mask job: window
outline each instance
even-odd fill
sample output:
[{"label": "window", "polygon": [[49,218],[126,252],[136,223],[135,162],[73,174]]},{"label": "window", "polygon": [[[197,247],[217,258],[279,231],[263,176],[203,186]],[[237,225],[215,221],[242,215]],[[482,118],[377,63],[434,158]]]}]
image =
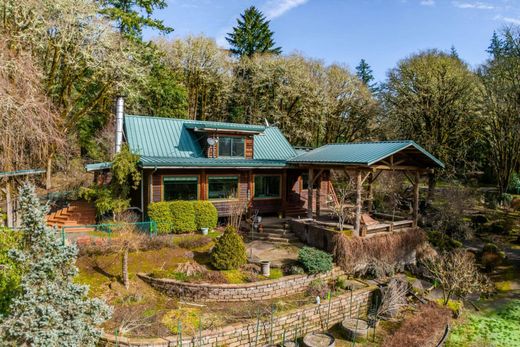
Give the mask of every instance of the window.
[{"label": "window", "polygon": [[198,176],[167,176],[163,178],[163,197],[165,201],[176,200],[194,200],[198,199]]},{"label": "window", "polygon": [[219,157],[244,157],[244,137],[219,137],[218,147],[218,151]]},{"label": "window", "polygon": [[208,176],[208,199],[232,199],[237,198],[238,186],[238,176]]},{"label": "window", "polygon": [[257,175],[254,178],[254,198],[280,198],[280,175],[273,176]]}]

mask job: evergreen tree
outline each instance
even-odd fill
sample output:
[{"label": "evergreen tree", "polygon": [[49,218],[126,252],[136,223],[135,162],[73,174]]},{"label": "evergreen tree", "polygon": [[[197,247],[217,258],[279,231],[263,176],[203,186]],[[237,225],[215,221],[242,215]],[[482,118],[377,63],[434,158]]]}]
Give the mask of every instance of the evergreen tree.
[{"label": "evergreen tree", "polygon": [[102,331],[97,326],[110,317],[111,309],[101,300],[87,298],[88,287],[74,283],[73,279],[78,272],[75,264],[78,249],[73,245],[65,245],[51,228],[47,227],[45,222],[46,208],[42,208],[36,196],[34,186],[26,184],[20,189],[20,209],[22,217],[22,228],[24,235],[24,250],[12,250],[10,255],[26,269],[21,281],[21,295],[14,299],[10,309],[10,313],[0,324],[1,340],[4,345],[31,346],[94,346]]},{"label": "evergreen tree", "polygon": [[496,58],[501,55],[502,47],[502,42],[495,30],[494,30],[491,40],[490,44],[487,50],[487,52]]},{"label": "evergreen tree", "polygon": [[370,83],[374,80],[373,73],[373,72],[370,66],[365,60],[366,59],[361,59],[360,63],[359,64],[356,68],[356,74],[361,81],[373,92],[377,91],[376,84],[377,83]]},{"label": "evergreen tree", "polygon": [[117,27],[121,33],[134,38],[140,39],[142,35],[142,31],[144,27],[149,27],[158,30],[163,33],[171,33],[173,28],[166,26],[162,20],[151,18],[152,13],[156,9],[163,9],[167,7],[167,2],[164,0],[104,0],[100,2],[102,7],[101,13],[117,23]]},{"label": "evergreen tree", "polygon": [[238,56],[246,56],[250,57],[257,53],[266,53],[281,54],[281,47],[275,47],[275,43],[273,39],[273,33],[269,27],[269,22],[262,13],[256,7],[252,6],[246,10],[237,21],[237,26],[233,28],[233,32],[228,34],[227,40],[231,46],[231,52]]}]

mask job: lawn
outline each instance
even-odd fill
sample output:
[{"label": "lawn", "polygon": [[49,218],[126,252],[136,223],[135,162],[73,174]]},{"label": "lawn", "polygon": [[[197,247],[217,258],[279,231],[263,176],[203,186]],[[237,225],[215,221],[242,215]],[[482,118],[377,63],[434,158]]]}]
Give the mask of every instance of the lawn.
[{"label": "lawn", "polygon": [[462,321],[453,328],[446,346],[453,347],[485,346],[489,345],[499,347],[520,346],[520,299],[514,299],[506,302],[495,309],[491,309],[481,313],[473,312],[469,312],[465,314]]}]

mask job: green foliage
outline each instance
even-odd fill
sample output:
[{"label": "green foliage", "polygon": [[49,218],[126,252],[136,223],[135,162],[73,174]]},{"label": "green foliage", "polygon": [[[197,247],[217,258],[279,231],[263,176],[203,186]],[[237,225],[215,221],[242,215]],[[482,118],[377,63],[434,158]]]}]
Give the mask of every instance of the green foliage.
[{"label": "green foliage", "polygon": [[164,234],[168,233],[172,231],[173,219],[172,212],[171,214],[170,206],[169,202],[163,202],[155,202],[148,205],[148,214],[149,218],[157,223],[158,234]]},{"label": "green foliage", "polygon": [[195,212],[192,201],[170,201],[169,204],[172,221],[171,230],[175,233],[194,232],[197,228],[195,221]]},{"label": "green foliage", "polygon": [[511,175],[509,186],[509,191],[513,194],[520,194],[520,173],[516,172]]},{"label": "green foliage", "polygon": [[155,19],[151,17],[155,9],[163,9],[167,7],[167,2],[164,0],[106,0],[101,2],[103,7],[100,12],[105,15],[110,19],[116,22],[120,32],[136,39],[141,39],[142,31],[145,27],[156,29],[165,34],[172,32],[173,28],[166,26],[162,20]]},{"label": "green foliage", "polygon": [[241,237],[233,227],[227,226],[225,230],[224,234],[219,238],[211,253],[211,264],[216,268],[220,270],[231,270],[238,269],[239,267],[247,262],[247,257],[244,243]]},{"label": "green foliage", "polygon": [[98,216],[102,216],[111,212],[114,214],[114,220],[120,214],[130,207],[130,200],[129,196],[132,190],[137,189],[140,183],[141,177],[141,173],[138,168],[139,156],[132,153],[126,144],[121,147],[121,151],[114,158],[111,169],[112,177],[109,186],[100,186],[95,184],[90,187],[81,187],[79,195],[86,200],[94,203]]},{"label": "green foliage", "polygon": [[447,53],[436,50],[430,50],[415,54],[399,62],[397,67],[391,70],[388,75],[388,80],[383,89],[383,99],[387,117],[387,137],[390,132],[394,138],[405,138],[414,140],[446,164],[446,170],[451,173],[463,174],[467,159],[468,149],[474,142],[468,140],[476,137],[477,123],[479,119],[479,81],[466,64],[459,59]]},{"label": "green foliage", "polygon": [[197,229],[204,228],[204,227],[209,228],[214,228],[217,226],[218,218],[218,211],[212,203],[208,201],[204,201],[198,200],[200,201],[193,201],[193,206],[195,214],[195,222]]},{"label": "green foliage", "polygon": [[427,231],[428,240],[435,248],[441,251],[450,251],[454,249],[459,248],[463,245],[458,241],[450,237],[445,233],[437,231]]},{"label": "green foliage", "polygon": [[450,333],[446,347],[467,346],[488,346],[486,345],[501,347],[520,346],[520,324],[517,323],[520,321],[520,300],[515,299],[510,301],[504,306],[491,312],[470,314],[467,320],[461,324],[455,326]]},{"label": "green foliage", "polygon": [[13,260],[9,255],[9,251],[15,249],[21,249],[22,245],[22,234],[19,232],[11,230],[6,228],[0,227],[0,267],[2,268],[0,272],[0,316],[5,315],[8,311],[10,305],[13,299],[20,294],[20,281],[23,273],[21,265]]},{"label": "green foliage", "polygon": [[374,79],[373,72],[370,66],[365,60],[366,59],[361,59],[361,60],[358,66],[356,66],[356,75],[373,93],[377,91],[377,84],[372,82]]},{"label": "green foliage", "polygon": [[520,106],[520,100],[518,96],[518,86],[517,82],[520,78],[520,53],[518,49],[520,45],[520,29],[517,25],[503,29],[500,33],[494,33],[489,50],[492,56],[485,64],[481,66],[478,72],[483,85],[482,96],[484,97],[482,111],[485,116],[480,128],[487,129],[485,141],[489,149],[488,161],[493,170],[500,194],[505,193],[511,181],[511,176],[518,167],[520,160],[520,114],[518,110]]},{"label": "green foliage", "polygon": [[256,7],[252,6],[246,10],[237,21],[237,26],[233,28],[233,32],[228,34],[226,38],[230,45],[232,53],[239,56],[246,56],[250,57],[257,53],[266,53],[281,54],[281,47],[275,47],[275,43],[273,39],[273,33],[269,27],[269,22],[262,13]]},{"label": "green foliage", "polygon": [[101,332],[98,326],[110,317],[111,309],[101,299],[87,299],[88,287],[74,283],[73,279],[79,273],[75,265],[77,253],[77,246],[64,244],[45,223],[46,208],[41,207],[33,186],[26,184],[20,190],[19,206],[22,218],[21,230],[24,234],[24,249],[11,251],[10,256],[25,269],[21,282],[21,293],[12,302],[9,314],[0,324],[0,331],[3,343],[21,346],[95,346]]},{"label": "green foliage", "polygon": [[322,273],[327,272],[332,270],[332,255],[326,252],[310,247],[304,247],[299,250],[298,256],[298,260],[303,267],[307,273],[311,274]]}]

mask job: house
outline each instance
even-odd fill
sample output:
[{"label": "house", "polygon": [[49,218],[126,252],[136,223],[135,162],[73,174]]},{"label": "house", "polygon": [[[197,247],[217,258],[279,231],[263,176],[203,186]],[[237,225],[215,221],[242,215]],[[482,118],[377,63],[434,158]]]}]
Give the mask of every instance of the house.
[{"label": "house", "polygon": [[[358,191],[355,229],[359,231],[362,203],[361,192],[364,185],[368,185],[370,198],[371,185],[383,170],[404,170],[416,189],[417,200],[415,205],[414,220],[417,219],[419,175],[444,166],[441,162],[413,141],[400,141],[336,144],[327,145],[311,150],[294,149],[278,128],[266,125],[257,125],[130,115],[123,116],[122,105],[117,109],[116,140],[116,151],[120,148],[123,136],[132,152],[140,155],[139,166],[143,173],[140,187],[132,204],[146,215],[147,206],[152,202],[171,200],[209,200],[215,205],[220,216],[228,216],[235,201],[246,202],[251,211],[257,211],[261,214],[281,214],[287,216],[312,217],[318,215],[328,199],[335,199],[334,189],[330,180],[331,169],[347,170],[355,176]],[[110,162],[86,165],[87,171],[106,171],[110,166]]]}]

